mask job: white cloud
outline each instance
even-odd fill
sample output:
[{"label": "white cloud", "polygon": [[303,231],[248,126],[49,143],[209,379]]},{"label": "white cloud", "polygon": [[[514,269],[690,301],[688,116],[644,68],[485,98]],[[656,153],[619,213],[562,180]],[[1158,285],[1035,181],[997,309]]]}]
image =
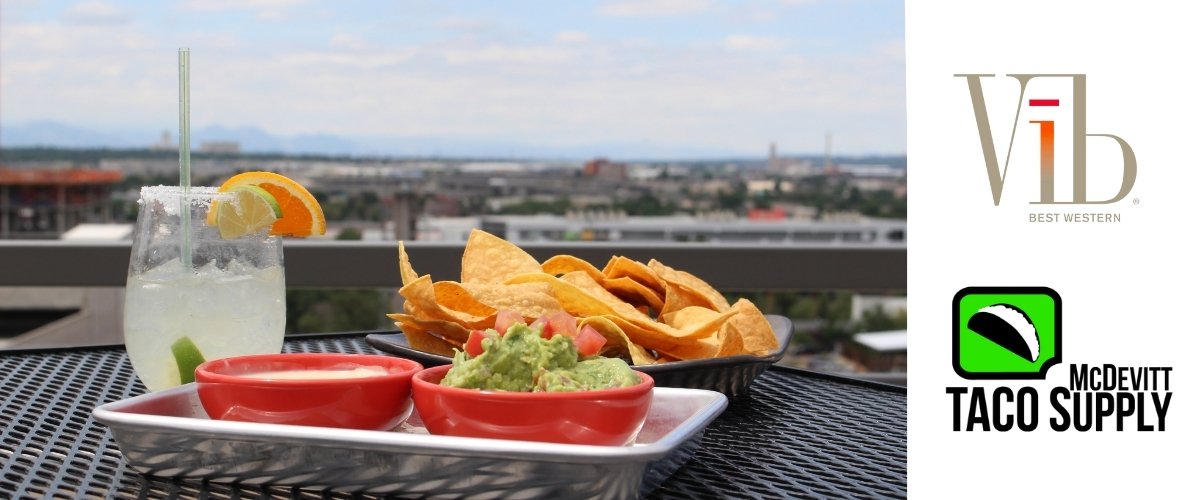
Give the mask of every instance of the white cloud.
[{"label": "white cloud", "polygon": [[489,44],[485,46],[477,46],[453,48],[441,51],[442,57],[451,64],[491,63],[514,64],[539,64],[543,65],[560,63],[572,60],[572,52],[562,47],[530,45],[521,46],[513,45]]},{"label": "white cloud", "polygon": [[352,50],[362,50],[366,49],[370,46],[363,37],[357,34],[345,33],[337,33],[330,38],[329,45],[334,48]]},{"label": "white cloud", "polygon": [[303,73],[302,68],[309,68],[313,70],[321,70],[321,66],[334,66],[372,70],[400,64],[410,60],[416,52],[411,49],[374,50],[367,52],[343,51],[330,52],[314,51],[280,55],[281,62],[291,67],[297,73]]},{"label": "white cloud", "polygon": [[584,43],[589,41],[589,36],[587,33],[579,31],[563,31],[556,34],[555,39],[556,42],[569,44],[578,43]]},{"label": "white cloud", "polygon": [[482,19],[458,16],[444,17],[436,22],[437,26],[444,29],[458,31],[484,31],[490,29],[491,23]]},{"label": "white cloud", "polygon": [[[89,53],[104,58],[123,51],[145,49],[157,43],[136,30],[129,30],[120,25],[102,24],[88,27],[84,29],[59,23],[29,23],[9,25],[0,30],[0,44],[5,50],[5,56],[9,57],[12,52],[18,60],[22,57],[37,59],[41,56],[56,56],[62,54],[74,57],[81,57]],[[4,61],[6,70],[8,61]]]},{"label": "white cloud", "polygon": [[668,17],[699,14],[707,11],[713,6],[709,0],[619,0],[601,5],[598,10],[600,14],[613,17]]},{"label": "white cloud", "polygon": [[898,61],[903,62],[906,57],[905,43],[903,39],[899,39],[888,41],[878,44],[875,48],[880,54]]},{"label": "white cloud", "polygon": [[785,44],[783,40],[777,38],[745,35],[732,35],[725,38],[724,47],[735,50],[764,51],[776,50],[782,48]]},{"label": "white cloud", "polygon": [[71,6],[63,15],[63,19],[67,22],[74,25],[114,25],[128,23],[131,19],[130,14],[124,10],[107,2],[97,1],[85,1]]},{"label": "white cloud", "polygon": [[754,22],[768,22],[776,20],[779,16],[775,11],[762,8],[758,6],[747,6],[733,11],[728,14],[733,18]]},{"label": "white cloud", "polygon": [[208,12],[245,11],[254,12],[257,18],[264,20],[278,20],[285,19],[291,10],[308,2],[306,0],[184,0],[180,6],[185,10]]},{"label": "white cloud", "polygon": [[278,9],[294,7],[305,2],[305,0],[185,0],[181,5],[184,9],[193,10],[212,11]]}]

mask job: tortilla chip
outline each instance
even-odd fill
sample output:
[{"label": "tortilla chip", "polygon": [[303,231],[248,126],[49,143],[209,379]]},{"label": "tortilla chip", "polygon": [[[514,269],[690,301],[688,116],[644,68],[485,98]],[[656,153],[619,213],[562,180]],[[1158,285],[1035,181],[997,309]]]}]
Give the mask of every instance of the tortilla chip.
[{"label": "tortilla chip", "polygon": [[719,311],[726,311],[730,306],[724,296],[703,280],[685,271],[676,270],[656,260],[652,259],[648,264],[649,268],[655,272],[659,278],[669,285],[674,285],[685,291],[700,297],[708,303],[710,308]]},{"label": "tortilla chip", "polygon": [[519,275],[510,278],[506,284],[537,283],[545,283],[550,285],[554,296],[561,305],[564,310],[576,317],[599,316],[613,314],[617,314],[612,305],[568,282],[549,274],[539,272]]},{"label": "tortilla chip", "polygon": [[769,322],[757,307],[751,301],[741,298],[730,309],[736,312],[728,321],[741,335],[745,353],[761,356],[773,352],[779,348],[779,342]]},{"label": "tortilla chip", "polygon": [[419,278],[419,276],[412,267],[407,253],[403,241],[399,241],[398,245],[399,249],[399,263],[402,285],[406,285]]},{"label": "tortilla chip", "polygon": [[635,321],[650,318],[627,302],[613,294],[582,271],[574,271],[560,276],[561,280],[573,285],[610,306],[614,312]]},{"label": "tortilla chip", "polygon": [[[401,288],[399,292],[406,300],[406,308],[414,316],[422,319],[455,322],[469,329],[485,329],[491,327],[494,323],[496,314],[481,315],[447,308],[438,303],[435,288],[429,275],[425,275]],[[412,309],[408,308],[410,302]]]},{"label": "tortilla chip", "polygon": [[699,307],[715,311],[716,310],[711,301],[688,289],[671,283],[667,283],[663,306],[660,310],[660,316],[664,316],[677,311],[690,307]]},{"label": "tortilla chip", "polygon": [[677,329],[685,329],[692,325],[706,323],[715,319],[729,316],[701,306],[689,306],[679,310],[665,313],[660,316],[659,320]]},{"label": "tortilla chip", "polygon": [[643,303],[655,311],[660,311],[663,307],[663,297],[643,284],[627,276],[618,278],[604,278],[599,282],[606,290],[628,302],[633,303]]},{"label": "tortilla chip", "polygon": [[434,334],[446,340],[460,344],[465,343],[470,334],[470,330],[453,321],[433,320],[422,319],[412,315],[400,314],[387,314],[406,334],[413,330],[429,334]]},{"label": "tortilla chip", "polygon": [[663,335],[671,337],[677,341],[692,341],[709,337],[717,333],[722,326],[736,313],[732,310],[720,313],[701,307],[693,306],[677,312],[663,319],[667,323],[656,323],[658,332]]},{"label": "tortilla chip", "polygon": [[720,330],[715,334],[698,340],[697,345],[707,348],[703,350],[699,347],[692,346],[689,351],[682,351],[686,355],[681,359],[701,359],[701,356],[694,356],[690,353],[697,352],[711,353],[711,357],[720,357],[741,354],[743,354],[743,346],[740,333],[729,322],[722,323]]},{"label": "tortilla chip", "polygon": [[621,328],[610,320],[603,317],[595,316],[580,319],[578,327],[590,326],[606,338],[606,343],[601,352],[604,356],[626,358],[635,365],[653,364],[657,361],[646,349],[630,340]]},{"label": "tortilla chip", "polygon": [[570,255],[560,254],[552,257],[541,264],[542,270],[547,273],[556,275],[560,275],[575,271],[582,271],[586,273],[596,281],[599,282],[605,279],[605,275],[590,263],[577,257]]},{"label": "tortilla chip", "polygon": [[722,325],[720,330],[717,335],[718,343],[718,350],[717,357],[721,357],[745,354],[742,333],[739,331],[737,322],[727,321]]},{"label": "tortilla chip", "polygon": [[662,331],[632,322],[622,317],[613,315],[604,316],[618,326],[634,342],[646,348],[651,349],[659,353],[682,359],[692,359],[711,358],[715,356],[719,350],[719,345],[715,343],[677,337],[669,335],[664,335]]},{"label": "tortilla chip", "polygon": [[449,357],[453,357],[455,348],[461,349],[461,344],[454,344],[441,337],[437,336],[417,327],[407,326],[403,323],[398,322],[394,323],[399,327],[405,336],[410,347],[420,351]]},{"label": "tortilla chip", "polygon": [[443,307],[477,316],[489,316],[497,313],[497,309],[477,300],[469,290],[462,284],[450,281],[441,281],[433,284],[436,302]]},{"label": "tortilla chip", "polygon": [[526,252],[510,242],[477,229],[472,231],[468,238],[462,259],[461,283],[503,283],[513,276],[530,273],[542,273],[541,264]]},{"label": "tortilla chip", "polygon": [[499,284],[470,283],[461,285],[477,301],[497,310],[511,310],[519,313],[529,322],[543,315],[563,310],[562,306],[554,296],[552,288],[544,283]]},{"label": "tortilla chip", "polygon": [[643,263],[621,256],[613,256],[602,271],[605,276],[612,279],[627,277],[642,284],[655,292],[660,296],[665,294],[665,285],[655,272]]}]

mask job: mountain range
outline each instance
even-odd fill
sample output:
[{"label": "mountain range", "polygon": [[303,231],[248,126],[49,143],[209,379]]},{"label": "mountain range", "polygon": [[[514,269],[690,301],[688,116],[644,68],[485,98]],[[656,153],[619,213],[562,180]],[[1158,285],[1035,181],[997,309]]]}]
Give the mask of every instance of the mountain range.
[{"label": "mountain range", "polygon": [[[750,156],[745,152],[699,147],[677,147],[646,142],[604,142],[565,146],[482,139],[431,137],[349,137],[332,134],[279,135],[251,126],[209,125],[192,130],[192,147],[195,151],[208,141],[236,141],[243,152],[296,154],[400,156],[436,156],[559,159],[584,159],[602,156],[626,159],[739,158]],[[36,121],[21,123],[0,123],[0,147],[123,148],[145,148],[159,142],[165,130],[127,128],[99,129],[53,121]],[[172,142],[178,130],[167,130]]]}]

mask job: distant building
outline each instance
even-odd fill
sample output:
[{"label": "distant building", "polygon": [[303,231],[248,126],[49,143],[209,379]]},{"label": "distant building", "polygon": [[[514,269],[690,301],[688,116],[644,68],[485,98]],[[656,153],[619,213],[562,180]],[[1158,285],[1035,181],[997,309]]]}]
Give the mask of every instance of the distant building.
[{"label": "distant building", "polygon": [[792,181],[771,179],[753,179],[746,182],[746,188],[748,193],[756,195],[759,194],[769,194],[777,192],[782,193],[789,193],[795,190],[795,185]]},{"label": "distant building", "polygon": [[763,221],[771,220],[772,221],[779,221],[787,218],[787,212],[781,207],[773,207],[764,209],[754,208],[747,211],[746,218],[750,220]]},{"label": "distant building", "polygon": [[0,239],[31,238],[56,238],[78,224],[90,222],[105,223],[112,222],[111,188],[122,180],[122,173],[118,171],[77,169],[40,169],[20,170],[0,168]]},{"label": "distant building", "polygon": [[159,141],[151,145],[149,149],[156,151],[174,151],[178,149],[178,147],[174,142],[169,131],[167,130],[163,130],[160,137]]},{"label": "distant building", "polygon": [[[825,166],[814,165],[811,160],[780,156],[776,142],[769,143],[766,165],[766,173],[771,176],[792,177],[800,178],[822,175],[835,171],[830,165],[830,161],[827,157]],[[790,192],[793,186],[792,182],[787,182],[780,187],[783,192]],[[771,189],[775,189],[772,184]]]},{"label": "distant building", "polygon": [[424,218],[417,222],[417,241],[433,241],[455,243],[465,243],[473,230],[481,226],[481,217],[439,217],[435,218]]},{"label": "distant building", "polygon": [[777,174],[782,173],[783,168],[783,164],[777,153],[776,143],[772,142],[769,145],[767,169],[768,173]]},{"label": "distant building", "polygon": [[907,368],[907,330],[902,330],[893,331],[860,333],[853,335],[850,341],[846,342],[842,345],[842,355],[856,364],[865,372],[905,372]]},{"label": "distant building", "polygon": [[834,245],[853,244],[858,245],[903,246],[906,241],[906,222],[895,220],[874,220],[864,219],[851,222],[831,222],[789,219],[755,220],[719,216],[709,217],[684,215],[672,216],[627,216],[617,213],[586,213],[567,217],[548,215],[516,216],[486,216],[466,218],[445,218],[423,217],[417,223],[417,238],[452,242],[470,231],[463,231],[466,226],[477,227],[517,244],[552,241],[697,242]]},{"label": "distant building", "polygon": [[895,316],[906,312],[907,308],[907,297],[876,295],[855,295],[852,300],[851,307],[850,321],[855,322],[862,321],[866,313],[876,310],[889,316]]},{"label": "distant building", "polygon": [[825,139],[824,172],[825,175],[836,175],[838,172],[838,166],[832,162],[832,132],[827,131]]},{"label": "distant building", "polygon": [[240,154],[240,143],[235,141],[206,141],[201,144],[197,151],[201,153],[222,154]]},{"label": "distant building", "polygon": [[904,169],[885,164],[858,164],[844,163],[839,165],[839,170],[852,176],[856,177],[897,179],[906,177],[906,172]]},{"label": "distant building", "polygon": [[615,181],[622,181],[627,179],[628,173],[627,172],[628,166],[623,163],[612,162],[605,158],[599,158],[588,161],[584,166],[583,174],[588,177],[596,178]]},{"label": "distant building", "polygon": [[847,177],[851,185],[862,191],[891,191],[898,196],[903,196],[903,190],[906,186],[906,169],[883,164],[843,164],[839,166],[841,174]]}]

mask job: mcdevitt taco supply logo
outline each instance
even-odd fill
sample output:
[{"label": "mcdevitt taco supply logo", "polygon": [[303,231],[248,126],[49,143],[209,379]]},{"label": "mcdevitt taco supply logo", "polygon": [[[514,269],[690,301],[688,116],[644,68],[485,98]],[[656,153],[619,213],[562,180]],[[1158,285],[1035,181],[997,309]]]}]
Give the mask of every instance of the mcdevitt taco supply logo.
[{"label": "mcdevitt taco supply logo", "polygon": [[[1011,166],[1028,172],[1037,166],[1036,195],[1028,197],[1031,183],[1021,195],[1026,203],[1041,206],[1027,214],[1030,223],[1120,223],[1122,214],[1113,207],[1130,195],[1137,177],[1137,163],[1133,149],[1122,137],[1107,133],[1088,133],[1086,74],[1008,74],[1009,80],[993,81],[994,74],[955,74],[966,82],[982,150],[983,164],[993,204],[1000,207]],[[1089,182],[1089,174],[1097,176],[1096,165],[1089,163],[1088,152],[1089,138],[1093,144],[1105,142],[1118,147],[1103,149],[1106,159],[1120,157],[1119,181],[1113,176],[1119,172],[1104,172],[1107,185],[1098,187],[1095,181]],[[1011,129],[1001,130],[999,138],[993,131],[988,102],[985,98],[985,81],[990,83],[994,112],[997,105],[1015,106],[1000,111],[1014,110]],[[1013,156],[1014,146],[1019,140],[1028,140],[1037,134],[1037,155]],[[1063,181],[1068,175],[1071,187],[1069,197],[1055,192],[1056,181]],[[1058,147],[1056,123],[1068,131],[1064,147]],[[1068,158],[1067,170],[1056,164],[1056,158]],[[1089,186],[1106,188],[1098,194],[1089,191]],[[1141,202],[1132,198],[1133,206]],[[1007,144],[998,143],[1007,137]]]},{"label": "mcdevitt taco supply logo", "polygon": [[954,295],[952,309],[952,367],[960,377],[970,380],[1030,380],[1029,384],[1017,387],[947,387],[947,394],[951,396],[952,431],[1034,431],[1041,425],[1040,415],[1049,415],[1047,422],[1053,431],[1099,431],[1110,430],[1165,431],[1167,414],[1172,396],[1170,381],[1172,367],[1071,364],[1067,383],[1051,387],[1047,395],[1048,413],[1040,411],[1044,406],[1037,387],[1045,388],[1049,369],[1063,360],[1063,301],[1055,290],[1045,287],[966,287]]}]

